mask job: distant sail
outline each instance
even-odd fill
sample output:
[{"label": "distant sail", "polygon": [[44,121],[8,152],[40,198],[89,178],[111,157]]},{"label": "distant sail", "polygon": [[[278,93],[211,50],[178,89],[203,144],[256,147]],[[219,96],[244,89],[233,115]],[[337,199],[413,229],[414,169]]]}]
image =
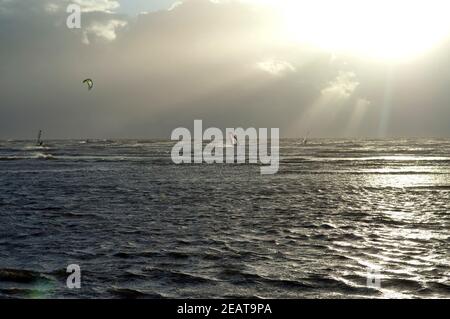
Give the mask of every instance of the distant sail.
[{"label": "distant sail", "polygon": [[39,130],[39,131],[36,143],[37,146],[41,146],[43,145],[43,141],[41,139],[42,134],[42,130]]},{"label": "distant sail", "polygon": [[306,135],[303,139],[302,144],[305,145],[308,143],[308,137],[310,133],[309,130]]},{"label": "distant sail", "polygon": [[237,145],[237,136],[234,134],[230,132],[230,136],[231,144],[233,145]]}]

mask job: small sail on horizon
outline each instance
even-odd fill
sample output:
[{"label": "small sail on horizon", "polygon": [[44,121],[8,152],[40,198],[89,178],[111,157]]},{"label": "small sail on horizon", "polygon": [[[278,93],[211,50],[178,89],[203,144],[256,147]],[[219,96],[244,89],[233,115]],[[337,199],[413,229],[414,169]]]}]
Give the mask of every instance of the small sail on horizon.
[{"label": "small sail on horizon", "polygon": [[39,130],[39,131],[36,143],[37,146],[41,146],[43,145],[43,141],[41,140],[42,134],[42,130]]},{"label": "small sail on horizon", "polygon": [[302,144],[305,145],[308,143],[308,139],[310,132],[309,130],[306,135],[305,135],[303,139]]},{"label": "small sail on horizon", "polygon": [[230,135],[231,145],[237,145],[237,136],[234,134],[230,132]]}]

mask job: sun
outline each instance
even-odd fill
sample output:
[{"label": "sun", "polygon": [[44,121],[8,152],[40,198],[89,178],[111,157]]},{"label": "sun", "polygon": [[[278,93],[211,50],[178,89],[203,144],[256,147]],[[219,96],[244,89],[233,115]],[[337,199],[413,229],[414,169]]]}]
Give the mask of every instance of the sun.
[{"label": "sun", "polygon": [[447,16],[450,11],[450,1],[446,0],[303,0],[263,0],[266,4],[270,5],[281,15],[285,36],[291,41],[310,44],[334,52],[343,52],[381,59],[405,59],[412,58],[427,51],[450,35],[450,20]]}]

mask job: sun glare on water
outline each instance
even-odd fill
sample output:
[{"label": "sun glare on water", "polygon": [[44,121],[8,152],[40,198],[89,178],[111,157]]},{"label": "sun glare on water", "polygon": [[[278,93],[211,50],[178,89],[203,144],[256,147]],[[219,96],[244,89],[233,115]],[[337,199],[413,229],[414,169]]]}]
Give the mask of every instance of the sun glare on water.
[{"label": "sun glare on water", "polygon": [[260,0],[259,3],[271,6],[282,16],[286,36],[291,41],[310,44],[334,52],[342,52],[374,58],[389,59],[405,59],[412,58],[427,51],[450,35],[450,20],[447,15],[450,10],[450,1],[445,0],[305,0]]}]

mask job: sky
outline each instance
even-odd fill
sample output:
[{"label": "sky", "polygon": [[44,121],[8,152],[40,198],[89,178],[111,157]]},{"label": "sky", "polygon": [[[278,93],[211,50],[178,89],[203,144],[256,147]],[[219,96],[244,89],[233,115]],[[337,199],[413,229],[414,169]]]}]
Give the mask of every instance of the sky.
[{"label": "sky", "polygon": [[[446,17],[450,4],[442,0],[377,0],[315,0],[187,0],[183,1],[153,0],[0,0],[0,139],[34,138],[40,128],[47,138],[168,138],[176,127],[193,127],[194,119],[202,119],[205,127],[279,128],[282,137],[302,137],[308,132],[314,137],[355,138],[416,137],[450,137],[450,22]],[[67,7],[71,2],[82,6],[81,29],[69,29],[66,25]],[[94,87],[90,92],[82,82],[86,78],[93,78]]]}]

